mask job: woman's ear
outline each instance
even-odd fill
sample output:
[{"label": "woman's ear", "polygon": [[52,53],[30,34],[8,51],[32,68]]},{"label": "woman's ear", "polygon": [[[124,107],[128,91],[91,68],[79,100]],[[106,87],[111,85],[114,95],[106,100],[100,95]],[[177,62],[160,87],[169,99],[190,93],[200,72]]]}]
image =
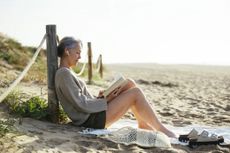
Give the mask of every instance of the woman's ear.
[{"label": "woman's ear", "polygon": [[65,51],[65,55],[69,56],[69,54],[70,54],[68,49],[66,47]]},{"label": "woman's ear", "polygon": [[68,49],[66,53],[67,53],[68,56],[70,54]]}]

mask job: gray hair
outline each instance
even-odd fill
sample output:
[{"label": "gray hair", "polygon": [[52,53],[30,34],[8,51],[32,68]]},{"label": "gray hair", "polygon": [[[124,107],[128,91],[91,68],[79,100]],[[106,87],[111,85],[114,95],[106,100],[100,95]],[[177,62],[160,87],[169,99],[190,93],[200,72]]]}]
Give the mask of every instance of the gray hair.
[{"label": "gray hair", "polygon": [[66,49],[71,49],[77,47],[77,45],[81,45],[79,46],[82,47],[82,43],[81,40],[77,40],[72,37],[64,37],[59,43],[58,47],[57,48],[58,57],[62,57],[63,54],[65,49],[68,48]]}]

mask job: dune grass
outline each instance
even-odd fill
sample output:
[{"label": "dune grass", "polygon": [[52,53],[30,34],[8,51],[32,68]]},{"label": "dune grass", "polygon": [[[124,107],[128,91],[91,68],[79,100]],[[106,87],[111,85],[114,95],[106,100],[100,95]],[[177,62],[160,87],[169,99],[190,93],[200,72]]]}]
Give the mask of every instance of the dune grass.
[{"label": "dune grass", "polygon": [[[48,113],[48,103],[45,99],[38,96],[28,97],[21,93],[20,90],[19,90],[11,92],[6,98],[5,98],[3,102],[7,105],[9,109],[9,113],[15,116],[20,118],[23,117],[28,117],[40,120],[50,120],[50,117]],[[61,123],[65,123],[69,120],[66,114],[63,110],[61,106],[60,105],[59,112],[59,122]]]},{"label": "dune grass", "polygon": [[45,50],[41,50],[40,55],[35,62],[31,67],[24,78],[23,79],[22,81],[25,82],[32,82],[40,84],[46,84],[47,82],[47,60],[45,55],[44,55]]},{"label": "dune grass", "polygon": [[22,70],[26,65],[32,55],[35,50],[35,48],[31,47],[26,47],[21,45],[21,43],[20,43],[15,40],[4,35],[0,34],[0,60],[4,60],[5,61],[9,64],[13,66],[15,69]]},{"label": "dune grass", "polygon": [[[36,50],[36,48],[34,47],[22,46],[21,43],[20,43],[13,39],[7,36],[0,33],[0,61],[4,61],[5,62],[13,68],[11,69],[15,69],[19,71],[22,71],[29,62]],[[46,52],[43,48],[35,63],[33,64],[25,78],[24,77],[23,81],[34,81],[37,83],[46,83],[47,73],[46,56]]]},{"label": "dune grass", "polygon": [[15,130],[14,126],[15,120],[11,119],[6,119],[8,120],[0,120],[0,137],[3,137],[6,133],[11,132],[15,132]]}]

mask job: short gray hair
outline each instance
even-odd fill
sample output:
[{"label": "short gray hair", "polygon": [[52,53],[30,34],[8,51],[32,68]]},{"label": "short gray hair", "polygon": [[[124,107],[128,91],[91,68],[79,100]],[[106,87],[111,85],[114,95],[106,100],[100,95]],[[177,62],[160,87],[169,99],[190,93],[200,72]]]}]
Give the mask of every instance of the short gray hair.
[{"label": "short gray hair", "polygon": [[66,49],[71,49],[77,47],[75,46],[80,45],[80,47],[82,47],[82,43],[81,40],[77,40],[72,37],[64,37],[59,43],[58,47],[57,48],[58,57],[62,57],[63,54],[65,49],[68,48]]}]

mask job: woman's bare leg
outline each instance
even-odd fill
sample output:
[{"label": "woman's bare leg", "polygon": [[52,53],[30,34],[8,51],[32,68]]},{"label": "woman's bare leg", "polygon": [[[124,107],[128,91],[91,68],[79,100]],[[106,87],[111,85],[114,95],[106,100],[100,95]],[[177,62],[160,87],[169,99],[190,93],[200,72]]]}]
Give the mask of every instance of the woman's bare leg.
[{"label": "woman's bare leg", "polygon": [[138,123],[143,123],[154,130],[155,129],[161,131],[167,135],[171,137],[175,137],[175,134],[173,133],[163,126],[156,116],[156,114],[148,103],[142,92],[139,88],[135,87],[133,87],[123,92],[117,97],[110,102],[108,104],[108,108],[106,114],[106,127],[110,126],[113,123],[119,119],[130,109],[131,107],[133,112],[137,118]]},{"label": "woman's bare leg", "polygon": [[155,131],[156,129],[152,127],[149,125],[148,126],[148,122],[147,124],[144,120],[143,121],[137,112],[135,107],[133,106],[132,105],[131,109],[134,115],[137,120],[138,124],[138,128],[144,129],[151,130]]},{"label": "woman's bare leg", "polygon": [[[138,128],[152,130],[156,130],[154,129],[146,123],[140,118],[136,112],[137,112],[135,108],[135,107],[132,106],[131,109],[134,115],[138,122]],[[128,82],[123,88],[121,91],[121,93],[123,93],[132,88],[136,87],[136,85],[135,81],[131,79],[127,79],[127,83]]]}]

